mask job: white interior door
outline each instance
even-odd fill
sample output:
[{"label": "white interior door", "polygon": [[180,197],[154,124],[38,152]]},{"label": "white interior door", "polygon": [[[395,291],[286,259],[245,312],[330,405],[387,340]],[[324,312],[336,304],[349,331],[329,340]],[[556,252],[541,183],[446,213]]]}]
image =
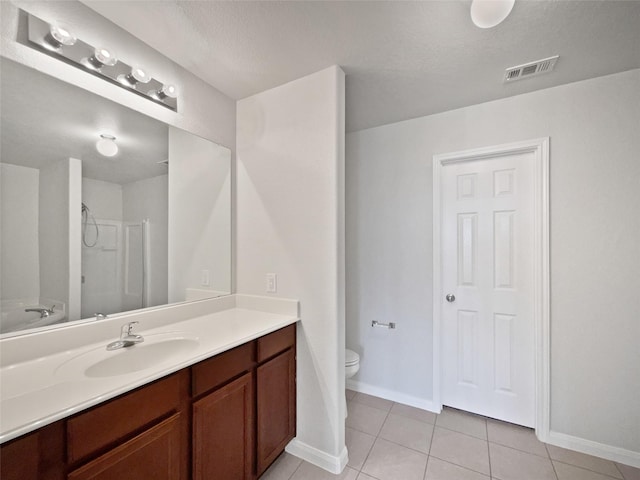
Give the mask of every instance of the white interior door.
[{"label": "white interior door", "polygon": [[443,297],[450,293],[450,298],[441,298],[442,360],[442,404],[530,427],[535,425],[535,407],[534,242],[534,152],[507,155],[485,156],[481,159],[443,164],[441,178],[442,220],[441,241]]}]

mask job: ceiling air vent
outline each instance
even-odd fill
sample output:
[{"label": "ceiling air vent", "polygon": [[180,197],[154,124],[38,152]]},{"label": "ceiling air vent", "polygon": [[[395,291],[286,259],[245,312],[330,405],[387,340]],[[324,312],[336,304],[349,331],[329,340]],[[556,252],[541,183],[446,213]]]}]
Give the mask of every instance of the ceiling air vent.
[{"label": "ceiling air vent", "polygon": [[552,71],[559,57],[558,55],[555,56],[513,67],[508,68],[505,73],[504,82],[510,82],[535,76]]}]

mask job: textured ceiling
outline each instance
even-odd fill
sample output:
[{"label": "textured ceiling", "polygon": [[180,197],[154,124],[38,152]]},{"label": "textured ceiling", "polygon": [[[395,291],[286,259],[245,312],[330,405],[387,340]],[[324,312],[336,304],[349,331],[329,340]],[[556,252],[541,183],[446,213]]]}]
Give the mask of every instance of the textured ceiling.
[{"label": "textured ceiling", "polygon": [[[81,159],[84,177],[122,184],[168,173],[167,167],[156,163],[168,159],[168,128],[165,124],[96,95],[7,59],[0,58],[0,90],[2,94],[2,105],[0,123],[1,162],[40,169],[54,162],[71,157]],[[109,158],[101,156],[96,150],[95,144],[102,132],[116,135],[119,152],[116,156]]]},{"label": "textured ceiling", "polygon": [[[506,21],[490,30],[476,28],[469,18],[470,1],[159,1],[152,2],[83,0],[86,4],[234,99],[240,99],[336,64],[341,66],[347,74],[347,131],[353,131],[572,82],[640,67],[640,0],[582,0],[518,0]],[[561,57],[553,73],[505,85],[501,80],[505,68],[557,54]]]}]

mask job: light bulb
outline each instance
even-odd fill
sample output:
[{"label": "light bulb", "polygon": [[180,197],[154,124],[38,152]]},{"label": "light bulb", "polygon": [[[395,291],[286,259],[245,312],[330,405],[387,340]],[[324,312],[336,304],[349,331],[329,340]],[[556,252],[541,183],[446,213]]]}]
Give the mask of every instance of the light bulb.
[{"label": "light bulb", "polygon": [[480,28],[484,29],[493,27],[505,20],[510,13],[516,0],[473,0],[470,12],[473,23]]},{"label": "light bulb", "polygon": [[133,67],[130,73],[126,74],[122,74],[117,77],[118,81],[124,84],[132,87],[139,83],[144,84],[148,83],[151,79],[150,75],[143,69],[139,67]]},{"label": "light bulb", "polygon": [[115,156],[118,152],[118,147],[115,141],[116,137],[106,134],[101,134],[99,139],[96,143],[96,148],[99,153],[104,156],[109,157]]},{"label": "light bulb", "polygon": [[154,96],[159,99],[170,98],[177,98],[177,91],[175,86],[171,85],[163,85],[162,89],[149,91],[148,95]]},{"label": "light bulb", "polygon": [[85,60],[85,64],[89,67],[93,69],[100,69],[105,66],[112,66],[116,65],[118,61],[117,58],[113,52],[107,49],[102,47],[97,47],[94,51],[93,55]]},{"label": "light bulb", "polygon": [[63,46],[71,46],[75,44],[77,40],[76,36],[72,34],[70,30],[66,28],[56,25],[51,25],[49,31],[49,32],[45,38],[46,43],[51,47],[56,50]]},{"label": "light bulb", "polygon": [[104,65],[109,66],[113,66],[117,63],[117,59],[113,53],[107,49],[103,48],[96,48],[94,54],[95,58]]}]

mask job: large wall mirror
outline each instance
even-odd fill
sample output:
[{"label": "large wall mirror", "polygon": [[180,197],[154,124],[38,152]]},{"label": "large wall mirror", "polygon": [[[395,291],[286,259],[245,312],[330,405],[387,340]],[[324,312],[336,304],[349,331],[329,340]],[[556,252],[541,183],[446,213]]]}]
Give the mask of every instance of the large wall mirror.
[{"label": "large wall mirror", "polygon": [[[165,124],[99,96],[2,57],[0,67],[2,102],[0,106],[0,297],[1,307],[0,334],[7,336],[37,328],[55,328],[78,320],[91,321],[129,311],[231,293],[231,234],[230,227],[231,153],[229,149]],[[112,156],[105,156],[96,149],[101,134],[114,136],[116,141],[101,139],[104,147],[118,152]]]}]

